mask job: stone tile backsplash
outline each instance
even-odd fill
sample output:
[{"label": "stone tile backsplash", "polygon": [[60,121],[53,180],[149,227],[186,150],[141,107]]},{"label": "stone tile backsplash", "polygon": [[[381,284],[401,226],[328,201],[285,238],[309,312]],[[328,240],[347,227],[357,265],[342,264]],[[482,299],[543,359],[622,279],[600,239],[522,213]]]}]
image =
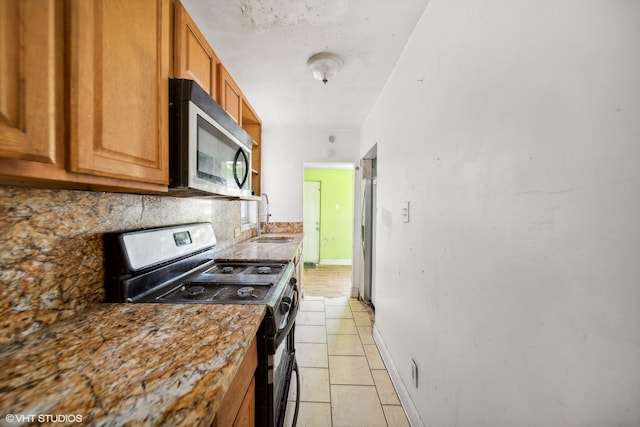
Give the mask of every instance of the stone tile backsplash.
[{"label": "stone tile backsplash", "polygon": [[12,342],[42,326],[73,315],[87,306],[101,302],[103,298],[103,270],[104,258],[102,237],[105,232],[122,231],[201,221],[212,222],[218,239],[217,248],[222,249],[250,237],[251,229],[234,238],[234,230],[240,227],[240,202],[209,199],[45,189],[5,186],[0,187],[0,344]]},{"label": "stone tile backsplash", "polygon": [[263,224],[263,233],[303,233],[303,222],[273,222],[271,223]]}]

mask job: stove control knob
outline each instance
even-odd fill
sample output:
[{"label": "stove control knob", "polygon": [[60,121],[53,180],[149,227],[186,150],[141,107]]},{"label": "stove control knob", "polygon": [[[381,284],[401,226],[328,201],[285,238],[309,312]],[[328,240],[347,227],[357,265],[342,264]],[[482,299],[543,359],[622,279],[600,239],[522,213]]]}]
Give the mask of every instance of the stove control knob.
[{"label": "stove control knob", "polygon": [[289,281],[289,284],[292,285],[296,285],[297,283],[297,279],[295,277],[291,277]]},{"label": "stove control knob", "polygon": [[287,296],[283,297],[282,301],[280,305],[280,309],[281,313],[285,314],[286,313],[290,310],[291,304],[292,301],[290,297],[285,297]]}]

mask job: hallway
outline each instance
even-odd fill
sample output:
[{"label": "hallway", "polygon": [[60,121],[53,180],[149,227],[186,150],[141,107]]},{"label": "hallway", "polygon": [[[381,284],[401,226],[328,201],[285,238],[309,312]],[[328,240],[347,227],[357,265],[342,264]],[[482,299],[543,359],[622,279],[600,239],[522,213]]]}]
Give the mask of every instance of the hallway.
[{"label": "hallway", "polygon": [[342,296],[350,297],[352,282],[352,266],[348,265],[318,265],[311,267],[305,264],[304,272],[303,285],[304,295],[312,297],[323,297],[336,298]]},{"label": "hallway", "polygon": [[[372,336],[373,316],[370,308],[356,299],[348,297],[351,287],[351,267],[339,266],[321,266],[314,269],[305,269],[304,286],[305,294],[297,320],[296,333],[297,358],[301,375],[301,402],[297,426],[409,426],[408,421]],[[295,402],[295,380],[291,386],[290,400]],[[291,425],[292,411],[288,411],[288,419],[284,425]],[[324,293],[332,296],[320,295]]]}]

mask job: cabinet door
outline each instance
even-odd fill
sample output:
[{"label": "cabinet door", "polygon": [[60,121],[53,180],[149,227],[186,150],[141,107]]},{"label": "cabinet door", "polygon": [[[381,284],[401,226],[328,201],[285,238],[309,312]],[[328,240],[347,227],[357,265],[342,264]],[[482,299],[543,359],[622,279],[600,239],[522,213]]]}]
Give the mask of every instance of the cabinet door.
[{"label": "cabinet door", "polygon": [[260,196],[261,194],[261,160],[262,142],[261,138],[262,132],[262,126],[261,121],[258,116],[244,97],[242,100],[242,127],[251,137],[253,141],[252,152],[252,159],[251,174],[252,184],[251,189],[253,195]]},{"label": "cabinet door", "polygon": [[[63,96],[64,82],[63,71],[64,61],[63,38],[63,25],[64,11],[62,2],[51,0],[1,0],[0,5],[0,157],[25,160],[64,167],[63,143],[64,139]],[[19,169],[20,162],[13,162],[12,165],[19,165],[15,169]]]},{"label": "cabinet door", "polygon": [[254,375],[257,365],[257,340],[254,338],[230,386],[225,395],[211,427],[236,426],[253,426],[255,423],[255,382]]},{"label": "cabinet door", "polygon": [[242,94],[238,86],[224,67],[225,66],[219,65],[220,82],[219,89],[220,91],[219,102],[223,109],[228,112],[231,117],[242,126],[241,118],[242,116]]},{"label": "cabinet door", "polygon": [[169,63],[170,5],[168,0],[131,1],[123,0],[71,0],[69,13],[70,69],[70,170],[74,172],[152,183],[168,184],[168,71]]},{"label": "cabinet door", "polygon": [[175,16],[174,43],[175,77],[195,80],[214,100],[218,101],[217,90],[217,69],[219,61],[213,50],[210,46],[185,9],[179,2],[176,2]]},{"label": "cabinet door", "polygon": [[255,378],[252,378],[244,397],[233,425],[233,427],[255,427]]}]

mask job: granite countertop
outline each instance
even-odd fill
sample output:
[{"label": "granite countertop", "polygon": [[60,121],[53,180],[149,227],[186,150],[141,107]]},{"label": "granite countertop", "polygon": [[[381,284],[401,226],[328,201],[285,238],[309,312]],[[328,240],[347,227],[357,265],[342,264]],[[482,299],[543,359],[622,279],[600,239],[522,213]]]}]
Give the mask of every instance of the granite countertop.
[{"label": "granite countertop", "polygon": [[[216,253],[214,255],[216,261],[260,261],[289,262],[297,256],[299,256],[303,238],[303,233],[270,233],[262,234],[261,238],[256,237],[237,244],[229,248]],[[277,243],[267,241],[269,240],[278,240]],[[267,242],[258,242],[264,238]]]},{"label": "granite countertop", "polygon": [[91,307],[75,317],[45,327],[12,344],[0,346],[0,425],[12,425],[6,415],[77,415],[82,417],[81,423],[54,423],[58,425],[107,425],[118,426],[127,424],[162,425],[210,425],[256,333],[265,313],[264,305],[140,304],[99,304]]}]

